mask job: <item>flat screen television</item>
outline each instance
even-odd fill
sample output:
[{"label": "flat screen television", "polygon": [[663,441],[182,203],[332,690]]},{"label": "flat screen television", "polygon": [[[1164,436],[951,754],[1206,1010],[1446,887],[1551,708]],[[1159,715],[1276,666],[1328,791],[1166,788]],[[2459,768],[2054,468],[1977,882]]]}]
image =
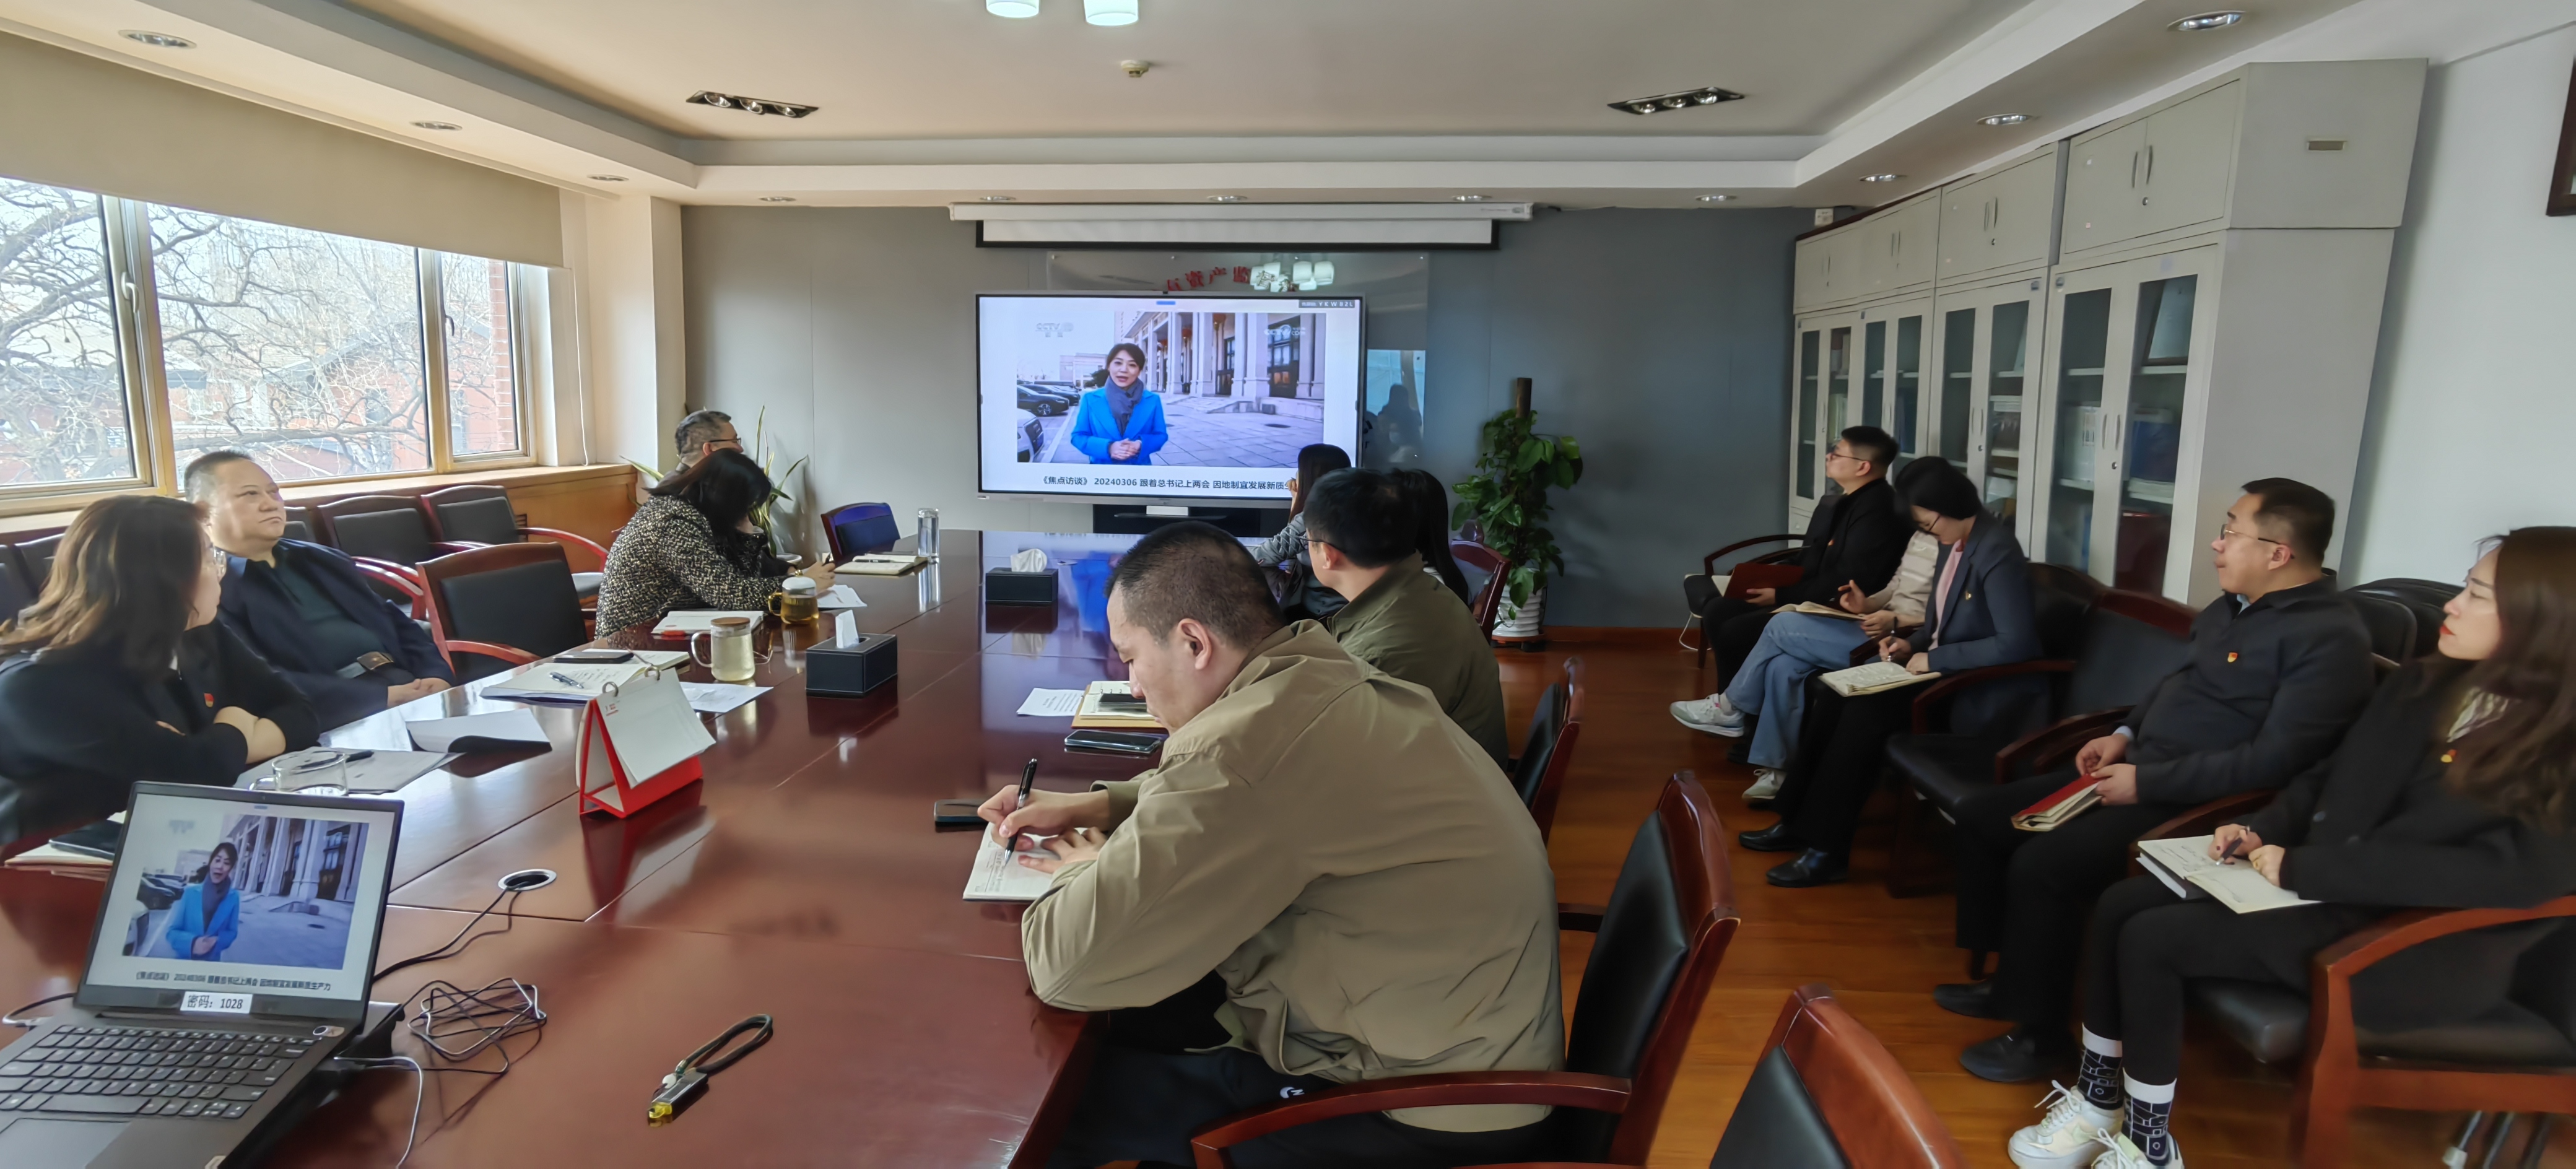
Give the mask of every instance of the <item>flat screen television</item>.
[{"label": "flat screen television", "polygon": [[1362,301],[1357,297],[1139,295],[1123,293],[995,293],[978,295],[978,439],[981,492],[1161,500],[1207,499],[1285,501],[1301,447],[1328,442],[1356,455],[1365,358]]}]

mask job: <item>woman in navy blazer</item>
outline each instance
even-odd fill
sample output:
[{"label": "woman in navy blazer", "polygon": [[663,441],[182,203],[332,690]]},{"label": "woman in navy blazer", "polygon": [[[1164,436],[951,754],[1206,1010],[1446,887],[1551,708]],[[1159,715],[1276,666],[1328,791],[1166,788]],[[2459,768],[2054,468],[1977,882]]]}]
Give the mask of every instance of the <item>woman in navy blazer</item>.
[{"label": "woman in navy blazer", "polygon": [[[1909,485],[1908,501],[1917,524],[1943,544],[1935,563],[1932,597],[1924,623],[1907,636],[1882,639],[1881,660],[1903,663],[1910,672],[1951,674],[2033,659],[2041,653],[2025,556],[2009,525],[1983,508],[1973,484],[1946,464],[1919,475]],[[1912,686],[1843,700],[1811,680],[1808,717],[1796,755],[1774,804],[1782,819],[1768,829],[1740,834],[1740,843],[1755,851],[1798,851],[1800,856],[1767,872],[1769,884],[1800,888],[1843,880],[1861,812],[1880,772],[1885,740],[1909,727],[1916,691]],[[2004,740],[2046,708],[2046,678],[2030,676],[2003,679],[1972,688],[1948,704],[1952,731]]]}]

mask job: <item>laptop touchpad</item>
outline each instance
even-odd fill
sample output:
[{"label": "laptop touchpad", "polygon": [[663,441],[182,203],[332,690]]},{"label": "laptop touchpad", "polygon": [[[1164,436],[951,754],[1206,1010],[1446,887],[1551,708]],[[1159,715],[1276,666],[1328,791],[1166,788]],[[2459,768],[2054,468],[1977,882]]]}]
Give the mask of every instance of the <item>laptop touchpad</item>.
[{"label": "laptop touchpad", "polygon": [[0,1131],[0,1166],[85,1166],[126,1128],[125,1122],[93,1122],[32,1118],[23,1118]]}]

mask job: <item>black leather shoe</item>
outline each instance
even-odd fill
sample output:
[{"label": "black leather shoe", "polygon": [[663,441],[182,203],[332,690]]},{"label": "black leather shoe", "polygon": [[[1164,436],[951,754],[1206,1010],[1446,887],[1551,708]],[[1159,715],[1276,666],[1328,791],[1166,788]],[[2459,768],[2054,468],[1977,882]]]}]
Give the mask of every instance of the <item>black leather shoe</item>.
[{"label": "black leather shoe", "polygon": [[1789,834],[1784,821],[1763,829],[1739,833],[1738,844],[1747,850],[1759,852],[1799,852],[1805,848]]},{"label": "black leather shoe", "polygon": [[1959,1056],[1959,1063],[1971,1073],[1985,1080],[2002,1083],[2023,1083],[2048,1079],[2052,1073],[2073,1062],[2075,1044],[2061,1032],[2053,1034],[2030,1031],[2018,1026],[2002,1036],[1965,1048]]},{"label": "black leather shoe", "polygon": [[1994,1005],[1995,979],[1989,979],[1975,982],[1942,984],[1933,989],[1933,997],[1937,1005],[1948,1012],[1966,1017],[1982,1019],[1999,1019],[2003,1017]]},{"label": "black leather shoe", "polygon": [[1794,860],[1774,867],[1766,873],[1766,881],[1773,886],[1788,888],[1805,888],[1840,882],[1847,879],[1847,862],[1820,849],[1806,849]]}]

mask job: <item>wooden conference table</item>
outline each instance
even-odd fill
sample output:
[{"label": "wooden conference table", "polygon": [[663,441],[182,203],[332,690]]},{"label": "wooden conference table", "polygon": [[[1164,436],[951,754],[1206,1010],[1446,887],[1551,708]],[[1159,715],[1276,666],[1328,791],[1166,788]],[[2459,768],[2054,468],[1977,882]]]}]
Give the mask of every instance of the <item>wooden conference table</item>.
[{"label": "wooden conference table", "polygon": [[[949,531],[938,562],[904,578],[843,577],[865,601],[858,627],[897,636],[898,680],[860,700],[806,696],[801,651],[831,625],[765,629],[760,699],[706,722],[717,743],[703,756],[705,779],[626,820],[577,813],[573,773],[577,708],[535,707],[553,750],[463,757],[397,792],[406,808],[378,965],[438,947],[495,898],[499,876],[534,866],[561,876],[491,917],[461,956],[415,966],[376,983],[374,999],[398,1001],[433,979],[471,989],[507,976],[535,986],[551,1019],[541,1034],[509,1043],[517,1062],[505,1078],[432,1073],[411,1165],[1040,1165],[1088,1067],[1088,1016],[1047,1007],[1032,996],[1019,959],[1019,906],[961,901],[976,834],[932,830],[932,801],[990,795],[1038,757],[1040,786],[1064,791],[1138,773],[1151,761],[1066,752],[1067,720],[1016,716],[1027,691],[1126,676],[1108,643],[1101,606],[1110,562],[1134,537]],[[104,885],[25,871],[0,871],[0,1009],[76,987]],[[390,1166],[401,1153],[414,1102],[409,1073],[374,1072],[302,1122],[271,1162],[283,1166]],[[775,1039],[711,1081],[707,1093],[668,1127],[647,1127],[643,1110],[673,1063],[736,1021],[755,1012],[775,1015]],[[431,696],[326,735],[334,745],[409,749],[403,721],[510,708],[478,695],[488,681]],[[1030,546],[1060,563],[1056,607],[986,608],[980,574]],[[631,629],[601,639],[628,648],[679,648]]]}]

